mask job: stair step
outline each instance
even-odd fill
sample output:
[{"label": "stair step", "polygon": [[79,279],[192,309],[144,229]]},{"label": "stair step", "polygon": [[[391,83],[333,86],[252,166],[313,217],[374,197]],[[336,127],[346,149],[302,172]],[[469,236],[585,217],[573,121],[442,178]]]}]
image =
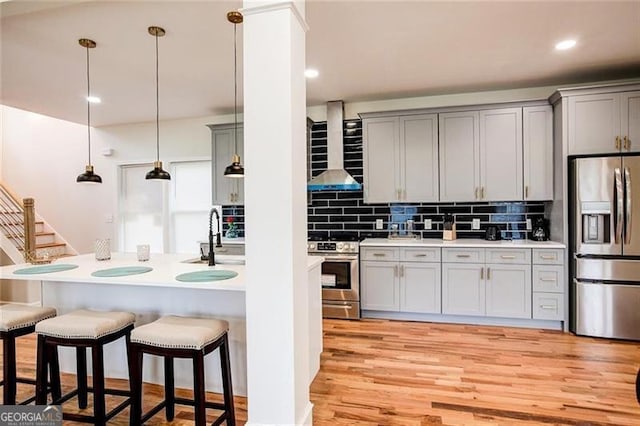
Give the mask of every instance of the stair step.
[{"label": "stair step", "polygon": [[[56,234],[53,232],[36,232],[35,235],[37,237],[49,236],[53,236]],[[20,234],[16,236],[12,235],[7,236],[8,239],[20,238],[24,238],[24,234]]]}]

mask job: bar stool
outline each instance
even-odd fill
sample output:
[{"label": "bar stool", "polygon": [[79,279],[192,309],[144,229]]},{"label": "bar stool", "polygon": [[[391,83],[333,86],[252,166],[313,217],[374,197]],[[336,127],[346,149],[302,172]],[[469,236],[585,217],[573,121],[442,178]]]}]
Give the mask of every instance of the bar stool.
[{"label": "bar stool", "polygon": [[[17,377],[16,338],[27,335],[35,331],[35,324],[43,320],[56,316],[56,310],[52,308],[13,304],[0,305],[0,338],[3,342],[3,379],[0,383],[3,387],[3,405],[16,405],[17,383],[36,384],[36,380],[28,378]],[[59,380],[52,386],[53,398],[60,397],[60,385],[58,373],[58,362],[57,357],[52,356],[50,370],[57,373],[51,376]],[[35,391],[33,396],[19,403],[21,405],[29,404],[35,400]]]},{"label": "bar stool", "polygon": [[[103,352],[103,346],[125,336],[128,349],[135,315],[127,312],[105,312],[86,310],[79,310],[36,323],[35,331],[38,335],[37,356],[36,404],[44,404],[46,399],[45,384],[49,356],[57,351],[58,346],[76,347],[77,388],[54,400],[52,405],[60,405],[77,395],[79,409],[87,408],[87,392],[93,392],[94,416],[63,412],[63,419],[102,425],[129,405],[130,401],[130,391],[105,388]],[[112,410],[106,414],[105,394],[124,396],[128,398]],[[91,348],[93,387],[87,387],[86,348]]]},{"label": "bar stool", "polygon": [[[165,316],[153,322],[136,328],[131,335],[131,375],[130,380],[132,397],[130,425],[141,425],[164,408],[167,421],[173,420],[176,404],[195,406],[195,426],[204,426],[206,422],[206,408],[215,408],[224,412],[211,424],[215,426],[226,420],[227,426],[235,426],[235,418],[230,365],[228,335],[229,323],[221,320],[173,316]],[[143,357],[145,353],[164,357],[165,399],[145,414],[142,414],[142,377]],[[211,352],[220,347],[220,355],[224,402],[223,404],[206,401],[204,377],[204,356]],[[193,362],[194,399],[176,398],[174,382],[174,358],[191,358]]]}]

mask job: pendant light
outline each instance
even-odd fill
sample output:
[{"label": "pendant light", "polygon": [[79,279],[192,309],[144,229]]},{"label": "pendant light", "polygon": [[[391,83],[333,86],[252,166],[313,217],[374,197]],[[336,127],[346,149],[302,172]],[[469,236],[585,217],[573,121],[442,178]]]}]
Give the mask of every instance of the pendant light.
[{"label": "pendant light", "polygon": [[94,173],[94,169],[91,163],[91,137],[90,114],[90,106],[91,102],[89,101],[90,93],[90,83],[89,48],[96,48],[96,43],[92,40],[83,38],[78,40],[79,44],[86,49],[87,86],[87,125],[88,147],[88,163],[85,169],[85,172],[77,176],[76,182],[81,183],[102,183],[102,180],[100,176]]},{"label": "pendant light", "polygon": [[238,154],[238,130],[237,107],[237,24],[242,23],[243,21],[243,15],[237,11],[231,11],[227,13],[227,20],[234,24],[234,121],[235,153],[232,158],[232,164],[225,168],[224,175],[231,178],[244,178],[244,168],[240,162],[240,157]]},{"label": "pendant light", "polygon": [[154,165],[154,169],[146,174],[146,180],[170,180],[171,178],[170,174],[162,168],[162,163],[159,158],[159,89],[158,42],[158,37],[161,37],[165,35],[165,31],[162,27],[152,26],[148,28],[149,34],[155,37],[156,61],[156,152],[157,156]]}]

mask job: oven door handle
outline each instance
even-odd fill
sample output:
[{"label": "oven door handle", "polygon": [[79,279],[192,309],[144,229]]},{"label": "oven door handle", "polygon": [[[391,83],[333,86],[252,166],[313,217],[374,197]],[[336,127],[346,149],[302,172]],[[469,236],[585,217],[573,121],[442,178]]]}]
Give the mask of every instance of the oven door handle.
[{"label": "oven door handle", "polygon": [[338,256],[327,256],[319,255],[317,256],[322,256],[327,261],[349,261],[358,260],[358,255]]}]

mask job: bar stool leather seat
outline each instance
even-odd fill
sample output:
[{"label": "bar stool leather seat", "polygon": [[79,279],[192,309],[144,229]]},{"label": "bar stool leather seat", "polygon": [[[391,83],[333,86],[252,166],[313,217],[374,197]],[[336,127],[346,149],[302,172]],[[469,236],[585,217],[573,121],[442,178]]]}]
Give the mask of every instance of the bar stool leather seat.
[{"label": "bar stool leather seat", "polygon": [[[24,383],[35,385],[36,383],[35,379],[17,377],[17,365],[15,339],[22,336],[29,334],[35,331],[35,325],[41,321],[56,316],[56,309],[48,307],[40,307],[16,304],[6,304],[0,306],[0,338],[3,342],[3,379],[0,383],[3,387],[3,405],[15,405],[16,401],[17,383]],[[22,405],[30,403],[35,400],[35,395],[19,403]],[[57,369],[57,359],[51,359],[55,364],[52,368],[53,370]],[[61,385],[57,382],[56,389],[59,395]]]}]

